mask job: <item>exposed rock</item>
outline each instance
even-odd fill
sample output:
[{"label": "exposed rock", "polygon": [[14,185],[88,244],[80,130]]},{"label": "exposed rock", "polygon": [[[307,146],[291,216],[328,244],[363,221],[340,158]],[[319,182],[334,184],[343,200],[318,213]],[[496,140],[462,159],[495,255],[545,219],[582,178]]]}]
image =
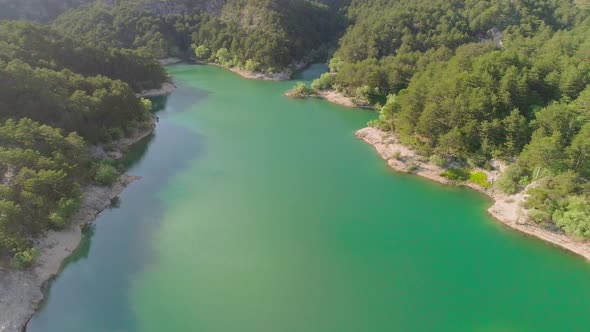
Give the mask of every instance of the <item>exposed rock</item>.
[{"label": "exposed rock", "polygon": [[140,178],[133,176],[123,175],[118,182],[109,187],[90,185],[84,188],[83,202],[80,209],[75,216],[71,225],[68,229],[61,231],[49,231],[44,237],[40,238],[36,247],[40,250],[40,255],[35,264],[31,269],[23,271],[0,269],[0,332],[20,332],[38,307],[44,297],[44,290],[48,281],[60,271],[63,260],[67,257],[76,249],[82,237],[82,226],[87,223],[92,222],[100,212],[110,206],[111,200],[118,196],[127,185]]},{"label": "exposed rock", "polygon": [[92,158],[99,159],[103,159],[108,157],[107,153],[103,147],[99,145],[94,145],[89,148],[89,151]]},{"label": "exposed rock", "polygon": [[[525,234],[536,237],[554,245],[579,255],[590,260],[590,242],[577,240],[565,234],[559,229],[545,228],[529,220],[522,205],[526,197],[526,189],[513,195],[505,194],[497,190],[483,188],[473,183],[466,183],[465,186],[484,193],[494,200],[494,204],[488,209],[489,214],[502,223]],[[372,145],[383,159],[387,161],[388,165],[396,171],[407,172],[410,165],[416,166],[412,172],[416,174],[440,183],[446,184],[450,181],[439,174],[445,169],[431,163],[411,149],[401,144],[397,137],[391,133],[370,127],[366,127],[356,132],[357,137]],[[485,173],[492,184],[501,176],[501,170],[506,166],[496,162],[498,169],[492,171],[481,169],[476,170]]]},{"label": "exposed rock", "polygon": [[[38,239],[35,247],[39,250],[40,255],[32,268],[24,271],[18,271],[0,268],[0,332],[20,332],[35,312],[44,298],[47,284],[60,270],[63,260],[67,257],[77,248],[82,237],[82,227],[93,222],[98,214],[111,205],[112,201],[132,182],[139,179],[139,177],[123,174],[118,181],[109,187],[90,184],[83,188],[83,195],[81,207],[72,219],[71,227],[61,231],[49,231],[45,236]],[[124,151],[153,132],[155,125],[155,121],[152,116],[146,126],[129,137],[120,140],[114,143],[115,151],[122,156]],[[93,147],[95,153],[101,155],[105,153],[103,147]]]}]

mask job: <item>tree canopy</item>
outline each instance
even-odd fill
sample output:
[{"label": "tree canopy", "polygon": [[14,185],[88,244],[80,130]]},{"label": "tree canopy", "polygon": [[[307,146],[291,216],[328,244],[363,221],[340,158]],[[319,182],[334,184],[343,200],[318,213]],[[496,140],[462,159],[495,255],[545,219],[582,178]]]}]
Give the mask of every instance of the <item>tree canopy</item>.
[{"label": "tree canopy", "polygon": [[[157,1],[128,0],[116,2],[113,6],[98,2],[69,11],[57,18],[53,26],[68,34],[77,35],[88,42],[135,50],[144,55],[159,58],[170,56],[191,57],[195,48],[200,50],[198,59],[216,61],[223,65],[243,67],[250,61],[249,67],[268,72],[281,70],[289,65],[315,53],[321,52],[328,43],[335,40],[342,27],[342,21],[337,9],[342,4],[338,1],[326,1],[329,5],[307,0],[238,0],[216,1],[186,1],[178,0],[165,2]],[[228,58],[215,57],[221,49]],[[202,53],[206,48],[210,52]]]},{"label": "tree canopy", "polygon": [[508,192],[515,192],[534,182],[526,204],[532,218],[540,223],[557,225],[571,235],[590,238],[590,216],[585,206],[590,204],[588,151],[590,118],[590,13],[587,7],[565,0],[527,1],[485,0],[459,1],[418,0],[414,1],[384,0],[361,1],[353,0],[347,12],[351,23],[330,63],[334,78],[317,80],[315,86],[324,89],[334,88],[345,94],[374,103],[382,103],[379,119],[372,124],[385,130],[395,132],[402,141],[426,155],[466,162],[470,165],[486,167],[492,158],[501,158],[513,164],[498,183],[498,187]]},{"label": "tree canopy", "polygon": [[159,86],[167,77],[158,64],[133,52],[91,46],[80,40],[64,36],[52,29],[37,24],[22,22],[0,22],[0,256],[9,256],[15,267],[26,267],[35,256],[31,240],[49,229],[65,228],[81,203],[81,186],[95,182],[106,185],[119,175],[116,169],[90,157],[87,144],[108,143],[132,132],[146,123],[149,104],[137,98],[134,90]]}]

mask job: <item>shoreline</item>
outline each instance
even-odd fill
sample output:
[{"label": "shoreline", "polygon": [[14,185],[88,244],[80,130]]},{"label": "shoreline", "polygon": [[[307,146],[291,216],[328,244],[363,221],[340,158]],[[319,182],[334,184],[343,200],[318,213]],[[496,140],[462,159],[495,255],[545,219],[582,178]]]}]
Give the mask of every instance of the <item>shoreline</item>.
[{"label": "shoreline", "polygon": [[[45,235],[35,240],[35,247],[39,250],[40,254],[33,266],[25,270],[0,269],[0,332],[15,332],[26,331],[26,326],[28,322],[40,307],[44,300],[50,283],[62,270],[64,260],[72,254],[78,247],[83,237],[83,227],[94,223],[99,214],[110,206],[113,200],[121,194],[127,186],[141,178],[123,173],[117,181],[110,186],[101,186],[94,184],[88,184],[83,189],[83,197],[81,206],[72,219],[71,224],[66,229],[58,231],[50,230]],[[116,148],[107,154],[100,146],[91,147],[96,153],[97,148],[103,157],[107,156],[117,159],[121,158],[130,147],[152,134],[155,128],[155,117],[151,116],[144,127],[139,129],[132,135],[115,142]]]},{"label": "shoreline", "polygon": [[310,64],[306,62],[295,63],[286,68],[284,68],[281,72],[269,74],[260,72],[255,72],[249,71],[235,67],[226,67],[220,64],[212,62],[205,62],[197,60],[193,60],[196,64],[203,65],[209,65],[219,67],[227,70],[247,79],[267,81],[286,81],[291,80],[293,73],[304,68]]},{"label": "shoreline", "polygon": [[314,98],[323,99],[329,102],[346,107],[355,108],[359,107],[354,103],[353,99],[342,94],[342,93],[332,89],[327,90],[321,90],[309,96]]},{"label": "shoreline", "polygon": [[140,98],[144,98],[161,96],[168,95],[175,91],[176,87],[172,82],[164,82],[160,88],[156,89],[144,90],[136,94],[136,97]]},{"label": "shoreline", "polygon": [[368,104],[362,105],[358,105],[354,102],[352,97],[345,96],[345,95],[338,91],[333,89],[329,89],[323,90],[316,91],[312,93],[305,97],[301,98],[295,97],[288,92],[284,93],[284,95],[290,98],[299,99],[313,98],[322,99],[334,104],[350,108],[372,110],[376,110],[375,106]]},{"label": "shoreline", "polygon": [[[472,183],[467,182],[462,185],[483,193],[494,201],[493,205],[487,209],[487,213],[500,223],[520,232],[520,233],[540,239],[547,243],[590,260],[590,242],[577,240],[563,233],[551,231],[528,221],[521,203],[526,199],[525,190],[512,195],[505,194],[497,190],[484,188]],[[398,172],[411,173],[442,184],[451,184],[453,183],[439,174],[445,169],[431,163],[411,149],[401,144],[394,135],[372,127],[367,127],[357,131],[355,135],[360,139],[373,146],[381,158],[385,160],[392,169]],[[485,172],[491,184],[501,175],[502,165],[498,165],[500,170],[491,171],[480,169],[475,170]],[[409,164],[415,165],[419,168],[413,172],[407,171]],[[393,157],[394,153],[400,155],[396,158]]]}]

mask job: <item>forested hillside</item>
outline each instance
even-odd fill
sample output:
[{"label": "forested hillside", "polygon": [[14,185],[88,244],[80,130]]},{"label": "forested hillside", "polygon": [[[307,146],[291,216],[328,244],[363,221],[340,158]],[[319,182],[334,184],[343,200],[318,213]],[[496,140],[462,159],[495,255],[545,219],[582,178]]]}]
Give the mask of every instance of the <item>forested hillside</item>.
[{"label": "forested hillside", "polygon": [[[176,56],[269,73],[281,71],[290,65],[336,49],[330,61],[330,71],[312,84],[314,89],[335,89],[363,104],[379,105],[380,116],[372,125],[396,134],[402,141],[439,165],[464,165],[468,167],[489,167],[493,158],[511,165],[495,185],[509,194],[527,189],[529,197],[525,203],[531,218],[543,225],[557,226],[572,235],[590,239],[590,6],[583,0],[351,0],[99,0],[77,7],[74,0],[63,5],[75,7],[57,18],[50,27],[21,22],[0,22],[0,122],[0,239],[0,251],[9,253],[18,265],[30,259],[31,238],[49,228],[63,227],[79,202],[79,186],[89,181],[110,182],[113,166],[95,161],[85,153],[87,144],[108,143],[131,132],[144,122],[149,103],[135,98],[135,92],[157,87],[167,79],[164,71],[153,59]],[[11,8],[6,17],[23,16]],[[305,85],[298,86],[303,95],[309,92]],[[461,169],[448,174],[461,178]]]},{"label": "forested hillside", "polygon": [[94,0],[0,0],[0,20],[5,19],[13,20],[22,19],[32,20],[46,22],[53,19],[67,10],[92,1]]},{"label": "forested hillside", "polygon": [[136,98],[134,90],[159,86],[166,78],[165,71],[152,60],[145,59],[132,52],[93,47],[78,40],[65,37],[47,27],[25,22],[0,22],[0,257],[9,256],[14,267],[25,267],[35,256],[31,239],[49,229],[64,228],[80,203],[82,185],[92,182],[108,184],[116,179],[118,172],[108,161],[92,159],[88,152],[88,144],[108,143],[133,132],[139,127],[146,125],[150,103]]},{"label": "forested hillside", "polygon": [[[380,118],[372,124],[397,134],[403,142],[416,149],[436,163],[462,162],[471,167],[489,167],[489,161],[494,158],[504,160],[511,165],[496,186],[509,193],[514,193],[533,183],[527,192],[530,196],[525,205],[531,218],[544,225],[557,225],[571,235],[590,238],[590,55],[590,22],[588,6],[583,3],[564,0],[531,1],[479,0],[467,1],[401,0],[353,1],[348,10],[351,25],[340,41],[340,46],[330,63],[332,74],[326,74],[312,85],[317,89],[334,88],[362,103],[381,103]],[[451,173],[451,177],[460,177],[461,172]]]},{"label": "forested hillside", "polygon": [[246,68],[251,71],[271,72],[280,70],[322,48],[330,42],[335,40],[342,26],[341,18],[337,13],[342,1],[327,1],[328,5],[306,0],[209,0],[193,1],[123,0],[108,4],[102,1],[70,11],[59,17],[54,24],[57,29],[69,34],[81,36],[86,41],[98,44],[105,44],[119,48],[137,49],[140,53],[157,58],[172,56],[193,56],[193,47],[200,47],[199,60],[216,61],[225,66]]}]

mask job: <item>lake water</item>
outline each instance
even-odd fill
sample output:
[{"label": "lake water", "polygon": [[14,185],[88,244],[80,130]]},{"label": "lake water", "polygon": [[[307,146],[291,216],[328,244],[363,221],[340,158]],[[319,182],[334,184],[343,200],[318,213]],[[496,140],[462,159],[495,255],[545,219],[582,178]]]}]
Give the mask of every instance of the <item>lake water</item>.
[{"label": "lake water", "polygon": [[[167,68],[180,88],[166,99],[158,99],[160,120],[154,137],[131,153],[129,173],[144,177],[123,192],[119,206],[100,214],[93,234],[89,234],[52,285],[45,306],[29,323],[28,332],[134,332],[192,331],[203,332],[285,332],[482,331],[590,331],[590,264],[541,242],[516,233],[493,221],[484,211],[491,203],[474,191],[437,185],[414,176],[394,174],[370,146],[357,139],[353,133],[377,115],[371,112],[344,108],[319,100],[290,100],[283,95],[295,82],[267,82],[247,80],[217,67],[179,64]],[[325,70],[325,66],[313,66],[301,74],[300,80],[311,80]]]}]

